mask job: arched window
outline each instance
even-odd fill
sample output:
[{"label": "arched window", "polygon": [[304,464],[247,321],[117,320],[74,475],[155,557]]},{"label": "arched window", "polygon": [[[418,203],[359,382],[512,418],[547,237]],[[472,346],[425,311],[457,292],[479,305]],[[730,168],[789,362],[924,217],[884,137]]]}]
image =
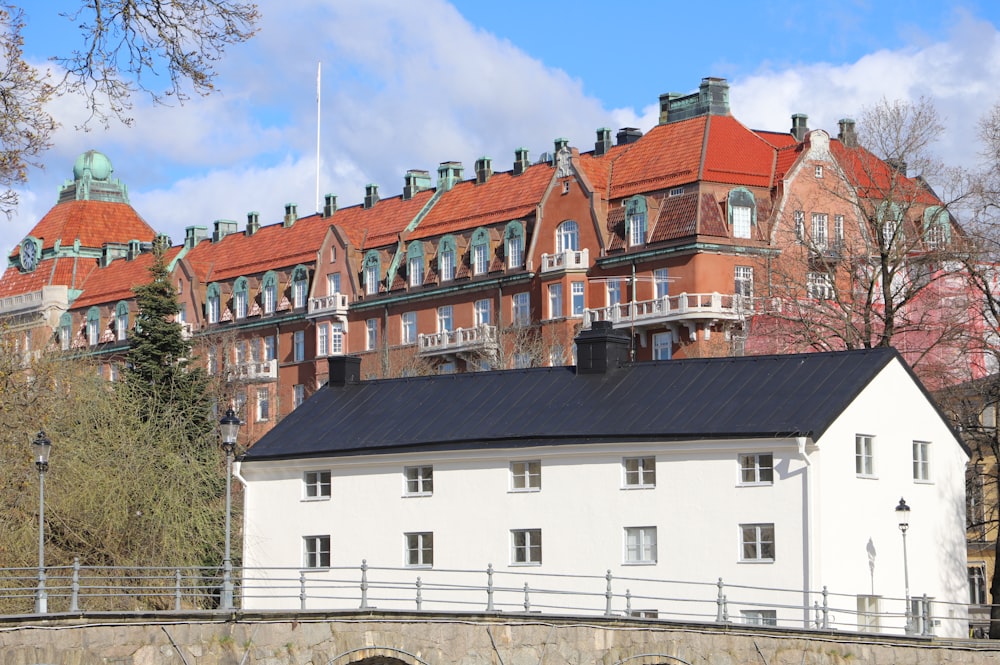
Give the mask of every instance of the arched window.
[{"label": "arched window", "polygon": [[69,312],[65,312],[60,316],[59,331],[59,338],[62,351],[63,350],[69,350],[72,340],[72,317]]},{"label": "arched window", "polygon": [[950,243],[951,230],[950,218],[947,210],[940,206],[930,206],[924,211],[923,220],[923,227],[924,237],[927,248],[931,250],[940,249],[946,246]]},{"label": "arched window", "polygon": [[744,188],[735,188],[729,192],[727,206],[729,223],[732,228],[732,234],[734,238],[751,238],[751,229],[756,223],[756,203],[755,198],[751,192]]},{"label": "arched window", "polygon": [[248,281],[246,277],[238,277],[234,283],[233,290],[233,314],[236,319],[243,319],[247,317],[248,309]]},{"label": "arched window", "polygon": [[489,234],[487,230],[483,228],[477,228],[472,236],[471,247],[471,262],[474,275],[482,275],[488,273],[490,262],[489,253],[490,247],[489,238]]},{"label": "arched window", "polygon": [[630,247],[639,246],[645,244],[647,240],[647,206],[645,197],[641,196],[636,196],[629,199],[625,202],[626,214],[625,218],[626,230],[626,236]]},{"label": "arched window", "polygon": [[129,310],[127,301],[121,301],[117,304],[115,314],[116,334],[117,340],[122,341],[127,339],[127,333],[129,326]]},{"label": "arched window", "polygon": [[302,308],[307,305],[308,287],[308,269],[304,266],[299,265],[293,270],[292,286],[293,308]]},{"label": "arched window", "polygon": [[523,224],[518,221],[508,223],[504,232],[505,245],[505,256],[507,268],[519,268],[524,266],[524,231]]},{"label": "arched window", "polygon": [[221,299],[221,292],[218,283],[212,283],[207,287],[206,296],[206,319],[209,324],[213,324],[218,323],[220,319]]},{"label": "arched window", "polygon": [[272,271],[268,271],[264,276],[262,280],[261,295],[261,305],[264,314],[271,314],[275,312],[277,304],[277,295],[278,281],[277,274]]},{"label": "arched window", "polygon": [[100,335],[100,310],[95,306],[88,309],[86,328],[88,344],[92,346],[98,344]]},{"label": "arched window", "polygon": [[380,265],[380,256],[376,250],[370,250],[366,255],[363,262],[363,270],[365,294],[372,295],[379,293]]},{"label": "arched window", "polygon": [[456,253],[456,242],[454,237],[449,235],[442,238],[439,244],[438,253],[438,272],[440,281],[449,281],[455,279]]},{"label": "arched window", "polygon": [[409,244],[407,251],[407,274],[409,286],[414,287],[422,286],[424,281],[424,255],[423,242],[416,241]]},{"label": "arched window", "polygon": [[577,223],[572,220],[566,220],[557,227],[556,234],[556,252],[575,251],[579,251],[579,228]]},{"label": "arched window", "polygon": [[876,220],[881,230],[881,236],[883,240],[881,248],[887,250],[891,248],[896,237],[901,234],[903,217],[901,210],[895,203],[887,202],[883,202],[878,208]]}]

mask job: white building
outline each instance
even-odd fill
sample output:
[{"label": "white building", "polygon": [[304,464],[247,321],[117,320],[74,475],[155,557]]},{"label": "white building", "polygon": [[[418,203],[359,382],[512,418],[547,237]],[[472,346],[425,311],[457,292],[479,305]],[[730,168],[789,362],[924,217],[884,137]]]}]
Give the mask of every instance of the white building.
[{"label": "white building", "polygon": [[[628,336],[599,323],[578,338],[578,366],[358,382],[358,364],[350,357],[331,358],[331,382],[252,447],[239,468],[245,484],[244,608],[358,608],[362,560],[367,562],[365,604],[385,609],[434,609],[634,614],[665,619],[775,623],[779,625],[902,632],[907,621],[905,595],[912,597],[912,632],[967,636],[964,469],[968,453],[894,349],[626,364]],[[894,508],[903,496],[912,509],[904,569],[904,540]]]}]

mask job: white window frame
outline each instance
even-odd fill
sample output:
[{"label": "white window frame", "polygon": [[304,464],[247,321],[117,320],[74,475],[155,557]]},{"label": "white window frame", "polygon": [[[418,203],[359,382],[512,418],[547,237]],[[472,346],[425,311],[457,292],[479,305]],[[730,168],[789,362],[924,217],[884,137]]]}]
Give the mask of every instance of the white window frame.
[{"label": "white window frame", "polygon": [[304,401],[305,397],[304,388],[305,388],[304,384],[297,384],[293,386],[293,408],[298,408]]},{"label": "white window frame", "polygon": [[808,272],[806,288],[808,298],[818,300],[829,300],[834,298],[834,288],[832,276],[826,272]]},{"label": "white window frame", "polygon": [[257,388],[256,409],[256,422],[267,422],[270,418],[270,392],[267,387]]},{"label": "white window frame", "polygon": [[542,562],[542,540],[541,529],[515,529],[511,532],[511,566],[539,566]]},{"label": "white window frame", "polygon": [[331,296],[340,293],[341,277],[340,272],[336,273],[329,273],[327,276],[327,293]]},{"label": "white window frame", "polygon": [[431,496],[433,493],[433,466],[429,465],[403,467],[404,489],[404,496],[412,497],[423,496]]},{"label": "white window frame", "polygon": [[317,324],[317,357],[323,357],[329,355],[330,329],[329,324],[324,322]]},{"label": "white window frame", "polygon": [[747,239],[751,238],[752,217],[752,209],[747,206],[733,206],[732,211],[733,238]]},{"label": "white window frame", "polygon": [[344,324],[340,322],[331,323],[330,350],[330,355],[342,355],[344,352]]},{"label": "white window frame", "polygon": [[825,213],[812,213],[811,217],[812,231],[811,239],[814,247],[822,249],[827,246],[828,238],[828,215]]},{"label": "white window frame", "polygon": [[293,331],[293,362],[303,362],[305,358],[305,343],[304,330]]},{"label": "white window frame", "polygon": [[541,464],[540,460],[528,460],[524,461],[511,461],[510,466],[511,492],[538,492],[541,488]]},{"label": "white window frame", "polygon": [[794,224],[795,240],[800,243],[805,241],[804,211],[800,210],[795,210],[793,214]]},{"label": "white window frame", "polygon": [[240,290],[233,293],[233,303],[234,315],[236,319],[243,319],[247,317],[248,313],[247,292],[244,290]]},{"label": "white window frame", "polygon": [[455,279],[455,251],[450,249],[441,253],[439,265],[440,265],[440,273],[439,277],[441,281],[450,281]]},{"label": "white window frame", "polygon": [[583,315],[585,307],[585,283],[581,281],[573,281],[571,284],[571,314],[575,317],[579,317]]},{"label": "white window frame", "polygon": [[378,319],[368,319],[366,322],[366,350],[376,350],[378,343]]},{"label": "white window frame", "polygon": [[834,217],[833,240],[836,245],[842,244],[844,240],[844,215],[836,214]]},{"label": "white window frame", "polygon": [[305,471],[303,474],[303,500],[308,501],[329,500],[332,496],[332,475],[330,470],[320,470],[318,471]]},{"label": "white window frame", "polygon": [[856,434],[855,450],[856,472],[856,476],[864,478],[875,478],[874,457],[874,449],[875,437],[872,435],[860,434]]},{"label": "white window frame", "polygon": [[303,567],[311,569],[325,569],[330,568],[331,562],[331,547],[329,535],[303,536]]},{"label": "white window frame", "polygon": [[773,485],[774,473],[774,464],[773,453],[747,453],[739,455],[738,459],[740,476],[739,481],[739,486],[750,486]]},{"label": "white window frame", "polygon": [[307,303],[308,279],[297,278],[293,278],[293,304],[294,308],[300,308],[305,307]]},{"label": "white window frame", "polygon": [[673,336],[671,332],[666,332],[654,333],[652,336],[652,356],[653,360],[670,360],[672,357],[672,350]]},{"label": "white window frame", "polygon": [[219,295],[215,295],[208,297],[206,306],[208,323],[213,324],[218,323],[220,318],[220,301],[221,299]]},{"label": "white window frame", "polygon": [[658,268],[653,271],[653,275],[655,290],[655,297],[658,299],[669,296],[669,268]]},{"label": "white window frame", "polygon": [[629,243],[630,247],[640,246],[645,244],[647,239],[647,216],[646,212],[638,212],[631,216],[629,222],[630,232]]},{"label": "white window frame", "polygon": [[740,535],[740,561],[752,563],[773,563],[775,559],[775,532],[773,523],[752,523],[739,525]]},{"label": "white window frame", "polygon": [[923,441],[915,440],[912,442],[913,462],[913,480],[920,482],[930,482],[930,461],[929,456],[931,445],[930,441]]},{"label": "white window frame", "polygon": [[742,266],[738,265],[734,267],[734,283],[736,295],[752,301],[754,292],[754,278],[752,266]]},{"label": "white window frame", "polygon": [[368,295],[374,295],[378,293],[379,287],[378,278],[379,280],[378,270],[379,270],[377,265],[369,265],[364,268],[365,284],[365,293]]},{"label": "white window frame", "polygon": [[482,275],[487,273],[489,268],[489,245],[485,243],[481,243],[473,246],[473,271],[474,275]]},{"label": "white window frame", "polygon": [[276,306],[276,300],[277,286],[273,283],[269,283],[264,286],[261,297],[263,306],[262,309],[265,314],[270,314],[274,313]]},{"label": "white window frame", "polygon": [[433,567],[433,532],[411,532],[404,534],[405,560],[405,567],[412,568],[429,568]]},{"label": "white window frame", "polygon": [[613,278],[606,281],[607,306],[614,306],[620,304],[622,301],[622,280],[618,278]]},{"label": "white window frame", "polygon": [[624,527],[624,557],[623,564],[628,565],[655,565],[658,559],[657,546],[657,526],[643,526],[641,527]]},{"label": "white window frame", "polygon": [[492,301],[489,299],[482,299],[474,302],[474,320],[476,326],[488,326],[492,324]]},{"label": "white window frame", "polygon": [[423,256],[410,258],[408,262],[408,280],[409,286],[414,287],[422,286],[424,281],[424,261]]},{"label": "white window frame", "polygon": [[400,326],[401,344],[406,345],[417,343],[417,325],[416,312],[403,312],[400,317]]},{"label": "white window frame", "polygon": [[556,252],[560,253],[568,251],[579,251],[579,226],[574,220],[566,220],[557,226],[556,235]]},{"label": "white window frame", "polygon": [[437,332],[454,332],[454,314],[452,305],[445,305],[437,308]]},{"label": "white window frame", "polygon": [[523,248],[523,240],[521,236],[517,235],[507,239],[506,250],[507,268],[519,268],[524,265]]},{"label": "white window frame", "polygon": [[87,330],[88,344],[92,346],[97,344],[99,340],[99,333],[100,325],[98,319],[87,319]]},{"label": "white window frame", "polygon": [[636,457],[625,457],[622,461],[622,489],[650,489],[656,487],[656,456],[638,456]]},{"label": "white window frame", "polygon": [[741,616],[744,624],[748,625],[765,626],[777,626],[777,614],[776,610],[758,609],[749,609],[745,610],[741,610]]},{"label": "white window frame", "polygon": [[527,326],[531,324],[530,303],[530,293],[526,292],[512,294],[512,323],[516,326]]},{"label": "white window frame", "polygon": [[266,336],[263,338],[264,348],[264,360],[267,361],[273,360],[277,357],[275,340],[275,336]]},{"label": "white window frame", "polygon": [[562,283],[549,284],[547,289],[549,310],[549,319],[557,319],[564,317],[563,304]]},{"label": "white window frame", "polygon": [[531,353],[523,352],[514,352],[512,356],[512,369],[522,369],[531,367]]}]

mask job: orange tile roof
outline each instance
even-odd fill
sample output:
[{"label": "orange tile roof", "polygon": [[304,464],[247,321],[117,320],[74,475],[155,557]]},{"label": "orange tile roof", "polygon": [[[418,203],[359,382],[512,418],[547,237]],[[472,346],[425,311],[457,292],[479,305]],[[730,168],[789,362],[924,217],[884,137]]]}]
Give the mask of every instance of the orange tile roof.
[{"label": "orange tile roof", "polygon": [[687,120],[656,126],[635,143],[627,145],[620,155],[613,159],[610,193],[610,198],[618,198],[692,182],[699,180],[699,170],[708,116],[701,116]]},{"label": "orange tile roof", "polygon": [[[121,300],[127,300],[133,297],[132,289],[135,285],[147,283],[151,280],[149,269],[153,262],[153,254],[146,252],[132,260],[116,259],[107,266],[94,269],[82,284],[83,292],[72,304],[73,310],[107,303],[116,303]],[[184,247],[176,246],[167,251],[166,260],[168,264]]]},{"label": "orange tile roof", "polygon": [[443,195],[411,235],[409,239],[420,239],[478,227],[487,224],[502,222],[526,217],[534,214],[555,171],[549,164],[534,164],[518,177],[511,172],[494,173],[487,182],[479,185],[473,180],[460,182]]},{"label": "orange tile roof", "polygon": [[802,144],[796,143],[795,144],[779,149],[777,153],[777,157],[775,167],[775,178],[780,179],[784,177],[801,154],[802,150]]},{"label": "orange tile roof", "polygon": [[88,276],[97,266],[97,260],[93,258],[67,257],[43,259],[34,271],[27,273],[21,273],[17,267],[9,267],[0,280],[0,297],[38,291],[44,286],[66,286],[72,289],[78,289]]},{"label": "orange tile roof", "polygon": [[791,133],[787,132],[779,132],[768,130],[753,130],[753,132],[776,148],[785,148],[794,146],[799,143]]},{"label": "orange tile roof", "polygon": [[759,187],[771,187],[774,172],[775,150],[773,146],[731,116],[709,115],[708,143],[705,153],[701,179],[707,181]]},{"label": "orange tile roof", "polygon": [[[99,248],[106,243],[126,243],[131,240],[150,241],[156,236],[155,232],[129,204],[87,200],[75,200],[57,204],[34,226],[28,235],[42,240],[42,249],[51,249],[58,239],[63,246],[72,245],[78,238],[82,247]],[[19,248],[15,248],[12,257],[18,253]]]},{"label": "orange tile roof", "polygon": [[877,200],[895,196],[901,203],[904,201],[929,205],[940,204],[939,200],[916,179],[897,173],[885,162],[863,147],[848,148],[837,140],[831,140],[830,145],[834,155],[861,197]]},{"label": "orange tile roof", "polygon": [[699,197],[696,191],[678,196],[668,197],[662,202],[658,218],[653,228],[649,242],[653,243],[680,238],[693,236],[697,230],[698,205]]}]

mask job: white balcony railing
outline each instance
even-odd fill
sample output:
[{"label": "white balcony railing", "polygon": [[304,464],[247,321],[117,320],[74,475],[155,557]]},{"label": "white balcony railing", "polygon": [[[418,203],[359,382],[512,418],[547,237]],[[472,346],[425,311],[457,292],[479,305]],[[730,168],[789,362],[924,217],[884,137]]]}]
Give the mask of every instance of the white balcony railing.
[{"label": "white balcony railing", "polygon": [[589,267],[589,249],[581,250],[568,250],[553,254],[542,254],[541,261],[541,272],[544,273],[563,270],[587,270]]},{"label": "white balcony railing", "polygon": [[473,328],[465,329],[460,328],[450,331],[446,331],[430,334],[418,334],[418,356],[428,356],[469,352],[491,352],[497,349],[497,330],[495,326],[481,325]]},{"label": "white balcony railing", "polygon": [[181,332],[182,338],[186,340],[190,340],[193,336],[193,324],[189,322],[181,322]]},{"label": "white balcony railing", "polygon": [[753,310],[751,299],[733,294],[707,293],[682,294],[674,296],[666,296],[653,300],[625,302],[606,307],[584,310],[584,326],[589,328],[594,321],[611,321],[614,327],[639,326],[650,326],[665,323],[680,323],[701,320],[737,320]]},{"label": "white balcony railing", "polygon": [[346,316],[348,309],[348,298],[347,294],[335,293],[324,297],[310,298],[308,302],[307,311],[307,317],[316,317],[332,315],[335,316]]},{"label": "white balcony railing", "polygon": [[277,380],[277,359],[272,360],[240,363],[230,368],[228,375],[228,381],[268,382]]}]

